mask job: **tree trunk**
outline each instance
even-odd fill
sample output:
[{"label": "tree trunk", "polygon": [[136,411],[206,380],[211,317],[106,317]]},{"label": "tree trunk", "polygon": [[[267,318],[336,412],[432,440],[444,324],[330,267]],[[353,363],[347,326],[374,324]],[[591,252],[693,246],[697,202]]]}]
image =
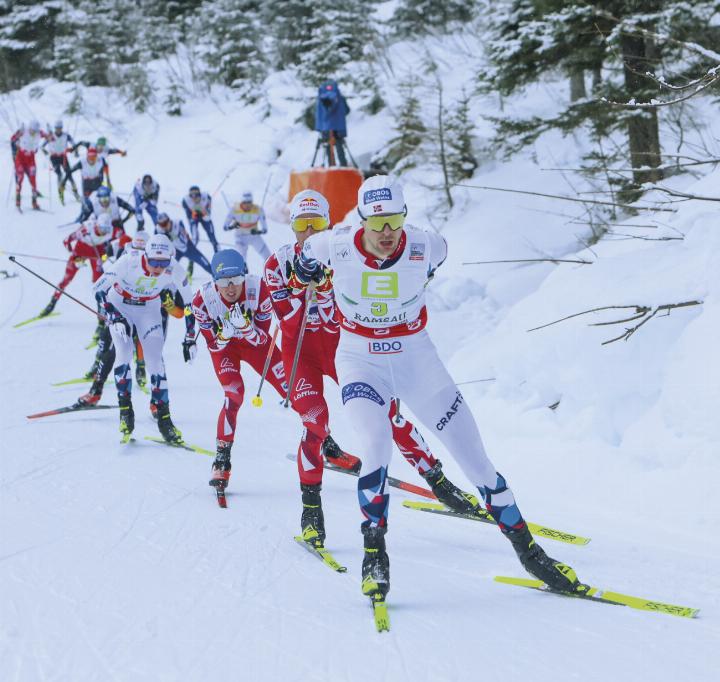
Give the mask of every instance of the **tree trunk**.
[{"label": "tree trunk", "polygon": [[598,90],[602,83],[602,63],[594,65],[592,69],[592,88],[594,92]]},{"label": "tree trunk", "polygon": [[575,66],[570,69],[569,77],[570,75],[570,100],[573,102],[586,98],[587,95],[585,83],[585,71],[580,67]]},{"label": "tree trunk", "polygon": [[[632,168],[650,167],[650,169],[634,171],[634,181],[638,184],[656,181],[662,179],[662,171],[653,169],[661,165],[661,156],[657,112],[655,108],[634,110],[628,118],[628,135]],[[648,59],[656,57],[654,46],[647,44],[645,37],[623,34],[620,41],[624,65],[625,84],[628,96],[639,101],[645,101],[649,95],[643,75],[648,69]]]}]

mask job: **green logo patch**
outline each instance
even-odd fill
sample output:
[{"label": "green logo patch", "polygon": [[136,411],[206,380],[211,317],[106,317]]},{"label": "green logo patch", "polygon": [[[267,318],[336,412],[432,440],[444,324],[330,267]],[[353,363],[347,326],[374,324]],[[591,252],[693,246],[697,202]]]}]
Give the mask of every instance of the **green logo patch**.
[{"label": "green logo patch", "polygon": [[398,272],[362,272],[361,294],[363,298],[382,298],[391,299],[399,297]]}]

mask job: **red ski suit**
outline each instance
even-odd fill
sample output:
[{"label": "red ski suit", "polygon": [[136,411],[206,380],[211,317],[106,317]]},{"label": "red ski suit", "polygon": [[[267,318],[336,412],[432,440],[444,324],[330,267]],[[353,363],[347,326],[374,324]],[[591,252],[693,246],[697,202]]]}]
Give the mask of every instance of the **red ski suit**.
[{"label": "red ski suit", "polygon": [[[299,414],[305,428],[298,450],[297,465],[301,483],[315,485],[321,483],[323,471],[322,442],[330,432],[328,407],[323,394],[323,377],[328,376],[336,382],[335,356],[339,338],[339,327],[330,272],[328,278],[315,289],[311,302],[294,382],[290,396],[293,409]],[[292,269],[293,257],[301,252],[298,244],[287,244],[269,257],[265,265],[264,279],[270,293],[273,308],[280,323],[282,338],[282,355],[286,376],[290,376],[291,369],[305,308],[306,288],[296,280]],[[422,437],[412,424],[401,417],[397,420],[395,401],[391,401],[389,416],[391,420],[394,441],[407,461],[421,473],[435,465],[436,461]]]},{"label": "red ski suit", "polygon": [[[240,363],[245,362],[261,375],[271,342],[268,333],[272,318],[272,307],[265,283],[256,275],[247,275],[237,304],[242,306],[251,319],[251,327],[243,337],[236,337],[226,340],[218,335],[221,327],[216,320],[227,315],[233,305],[222,298],[213,281],[204,284],[196,293],[192,302],[192,309],[208,348],[217,377],[225,393],[224,403],[219,415],[217,425],[217,439],[229,443],[234,442],[237,414],[244,397],[244,386]],[[266,379],[284,399],[286,393],[285,375],[279,349],[274,347]]]},{"label": "red ski suit", "polygon": [[33,192],[33,196],[37,195],[36,174],[36,167],[35,154],[38,150],[41,139],[47,139],[47,134],[42,131],[38,131],[34,134],[24,129],[20,129],[14,133],[11,139],[11,145],[14,155],[14,161],[16,181],[16,194],[20,193],[23,183],[24,175],[27,175]]}]

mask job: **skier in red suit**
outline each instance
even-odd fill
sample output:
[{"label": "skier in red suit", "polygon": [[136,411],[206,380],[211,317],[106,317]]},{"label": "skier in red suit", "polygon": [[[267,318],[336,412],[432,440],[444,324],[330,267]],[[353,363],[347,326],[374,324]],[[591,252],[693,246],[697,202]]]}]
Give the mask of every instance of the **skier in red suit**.
[{"label": "skier in red suit", "polygon": [[[258,372],[262,372],[271,343],[268,333],[272,318],[272,308],[268,291],[260,276],[248,274],[244,258],[235,249],[223,249],[214,254],[211,265],[214,280],[203,285],[193,297],[192,309],[208,348],[216,374],[225,394],[225,399],[217,421],[217,454],[213,464],[210,485],[224,490],[229,482],[231,467],[231,449],[234,441],[237,414],[245,395],[240,363],[245,362]],[[279,349],[274,347],[266,379],[283,398],[286,394],[285,374]]]}]

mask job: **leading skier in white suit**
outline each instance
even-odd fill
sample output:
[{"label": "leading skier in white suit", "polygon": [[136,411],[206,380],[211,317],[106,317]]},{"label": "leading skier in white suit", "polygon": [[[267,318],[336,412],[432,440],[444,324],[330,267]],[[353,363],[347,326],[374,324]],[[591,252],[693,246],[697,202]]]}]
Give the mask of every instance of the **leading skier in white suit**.
[{"label": "leading skier in white suit", "polygon": [[389,497],[386,488],[392,438],[387,415],[389,401],[395,396],[408,406],[427,428],[432,429],[482,495],[488,510],[512,545],[525,569],[557,590],[584,590],[572,568],[549,557],[533,539],[503,476],[498,473],[486,453],[475,420],[463,397],[441,361],[426,329],[425,287],[448,253],[443,236],[405,225],[406,208],[401,187],[384,175],[367,179],[357,192],[361,227],[344,226],[309,237],[294,265],[295,274],[301,282],[322,281],[326,267],[331,268],[341,324],[341,336],[335,360],[343,404],[355,428],[354,452],[363,462],[357,490],[364,519],[361,529],[364,536],[365,554],[362,569],[362,591],[372,598],[383,598],[389,589],[389,562],[385,545]]},{"label": "leading skier in white suit", "polygon": [[[143,349],[151,384],[151,401],[157,409],[158,427],[164,439],[171,444],[182,443],[182,434],[171,422],[166,374],[162,353],[165,340],[162,321],[161,291],[168,290],[174,295],[179,290],[184,302],[190,303],[192,296],[185,269],[173,259],[174,247],[165,235],[155,234],[148,241],[144,251],[131,250],[114,263],[106,266],[106,271],[95,285],[96,297],[103,305],[116,351],[114,373],[120,409],[120,430],[127,439],[134,429],[134,414],[131,399],[132,377],[130,364],[133,350],[132,330],[134,326]],[[196,354],[194,327],[195,321],[190,309],[185,307],[186,333],[183,346],[184,361],[192,362]]]}]

